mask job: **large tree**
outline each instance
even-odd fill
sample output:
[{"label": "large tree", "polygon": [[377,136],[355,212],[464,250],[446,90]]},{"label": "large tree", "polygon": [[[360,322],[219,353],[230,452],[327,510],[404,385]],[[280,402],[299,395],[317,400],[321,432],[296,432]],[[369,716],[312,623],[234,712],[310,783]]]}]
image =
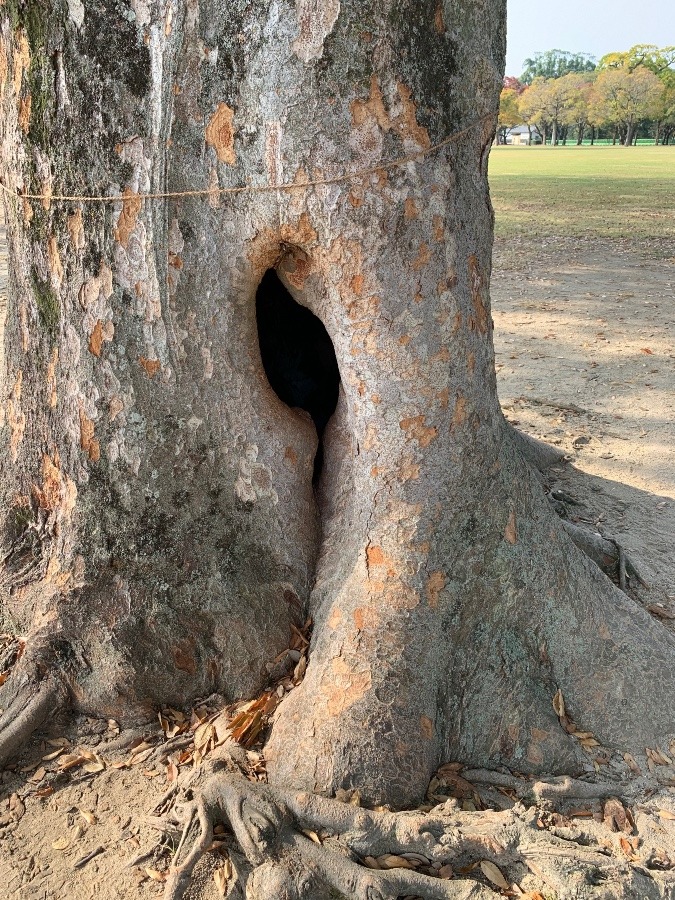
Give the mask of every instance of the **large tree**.
[{"label": "large tree", "polygon": [[[347,896],[461,896],[405,869],[370,873],[300,834],[320,822],[349,838],[359,853],[422,848],[434,857],[481,844],[469,831],[439,844],[438,823],[363,811],[315,796],[358,787],[364,802],[402,807],[420,800],[438,763],[451,759],[533,773],[578,772],[586,758],[579,731],[622,753],[661,747],[674,735],[675,642],[667,632],[575,548],[553,513],[500,411],[496,390],[489,297],[492,227],[486,171],[503,79],[505,0],[265,2],[258,0],[147,2],[9,0],[1,9],[3,185],[20,198],[8,202],[11,284],[2,383],[2,600],[6,625],[22,636],[23,651],[1,690],[0,757],[7,760],[57,703],[126,722],[145,721],[161,703],[182,704],[216,690],[231,700],[256,696],[276,676],[290,630],[311,617],[314,625],[306,676],[278,705],[265,750],[271,787],[263,789],[221,771],[198,802],[204,849],[216,810],[226,815],[253,865],[249,897],[296,897],[312,877]],[[256,291],[270,269],[298,302],[320,317],[334,345],[341,380],[336,412],[323,433],[324,460],[317,486],[313,482],[317,432],[307,413],[285,406],[266,378],[256,326]],[[191,855],[169,886],[177,897],[195,857]]]}]

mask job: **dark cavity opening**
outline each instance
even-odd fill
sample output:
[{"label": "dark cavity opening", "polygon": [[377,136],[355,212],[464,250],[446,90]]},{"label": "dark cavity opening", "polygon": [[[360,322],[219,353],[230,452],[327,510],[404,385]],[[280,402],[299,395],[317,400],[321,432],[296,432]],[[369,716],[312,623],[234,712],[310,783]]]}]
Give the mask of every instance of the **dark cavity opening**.
[{"label": "dark cavity opening", "polygon": [[290,407],[301,408],[309,413],[315,425],[319,441],[314,463],[313,484],[318,483],[323,464],[323,435],[325,428],[337,405],[340,377],[333,344],[321,320],[305,307],[297,303],[286,289],[273,269],[269,269],[264,276],[256,293],[256,310],[258,334],[261,356],[267,378],[278,397]]}]

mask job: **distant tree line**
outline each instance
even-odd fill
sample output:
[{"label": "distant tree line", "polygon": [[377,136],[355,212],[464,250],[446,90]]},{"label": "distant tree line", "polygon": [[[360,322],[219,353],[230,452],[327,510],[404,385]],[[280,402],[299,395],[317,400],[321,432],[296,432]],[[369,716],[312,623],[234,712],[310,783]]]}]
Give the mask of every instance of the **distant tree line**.
[{"label": "distant tree line", "polygon": [[607,54],[597,62],[590,55],[551,49],[525,61],[525,68],[520,78],[505,77],[501,98],[497,141],[504,144],[509,130],[517,125],[526,124],[531,136],[537,135],[544,144],[566,144],[570,139],[581,145],[588,138],[591,144],[601,138],[630,147],[641,136],[652,138],[656,144],[675,142],[675,47],[658,48],[654,45],[636,45],[627,51]]}]

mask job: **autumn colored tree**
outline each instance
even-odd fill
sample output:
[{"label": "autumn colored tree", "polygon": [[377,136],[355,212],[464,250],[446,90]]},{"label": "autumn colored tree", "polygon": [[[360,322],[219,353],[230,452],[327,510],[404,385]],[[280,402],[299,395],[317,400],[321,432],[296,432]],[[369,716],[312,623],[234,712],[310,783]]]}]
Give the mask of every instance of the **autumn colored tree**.
[{"label": "autumn colored tree", "polygon": [[644,67],[640,67],[631,72],[626,68],[613,68],[603,69],[598,75],[594,89],[596,109],[596,118],[601,119],[622,129],[623,136],[622,143],[626,146],[631,146],[639,123],[644,120],[651,119],[658,115],[658,107],[664,92],[664,86],[657,76]]},{"label": "autumn colored tree", "polygon": [[498,132],[500,143],[506,143],[506,136],[509,129],[523,122],[523,119],[519,107],[519,92],[514,88],[509,88],[505,87],[501,90],[498,124]]},{"label": "autumn colored tree", "polygon": [[[9,0],[0,9],[2,182],[7,194],[11,284],[1,382],[0,574],[3,626],[19,636],[0,689],[0,760],[8,760],[57,706],[133,724],[217,690],[227,701],[260,698],[257,723],[279,701],[264,738],[269,785],[253,784],[237,772],[237,747],[227,744],[211,778],[192,785],[183,810],[185,839],[167,885],[167,898],[181,898],[216,821],[228,821],[246,860],[248,900],[494,897],[473,863],[513,864],[526,858],[528,825],[516,812],[482,820],[480,830],[447,807],[428,817],[362,809],[332,798],[357,788],[364,804],[398,809],[420,801],[438,764],[451,760],[553,775],[579,772],[589,745],[638,756],[675,738],[675,640],[577,548],[545,498],[529,462],[545,453],[507,426],[497,398],[489,293],[493,225],[486,170],[498,114],[505,53],[505,0],[343,0],[282,2],[203,0],[122,3]],[[269,288],[281,304],[287,293],[320,320],[333,346],[339,379],[324,388],[338,397],[334,415],[322,429],[323,467],[315,468],[318,434],[310,407],[290,408],[268,380],[256,300]],[[446,882],[402,865],[384,872],[359,864],[370,854],[410,852],[459,865],[466,876]],[[304,680],[288,656],[289,636],[313,622]],[[298,361],[310,339],[298,347],[271,342],[290,381],[307,379]],[[547,879],[556,855],[543,853],[536,863]],[[320,847],[307,833],[334,836]]]}]

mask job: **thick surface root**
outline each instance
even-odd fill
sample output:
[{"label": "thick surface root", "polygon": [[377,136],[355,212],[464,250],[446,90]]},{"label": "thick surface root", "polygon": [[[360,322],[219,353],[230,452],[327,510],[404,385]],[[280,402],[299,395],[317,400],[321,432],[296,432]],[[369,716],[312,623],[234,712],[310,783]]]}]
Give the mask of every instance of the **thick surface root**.
[{"label": "thick surface root", "polygon": [[[427,813],[419,811],[396,813],[370,810],[304,792],[286,791],[249,781],[239,772],[222,770],[207,777],[201,787],[193,785],[191,802],[176,810],[184,830],[166,882],[164,900],[182,900],[198,860],[212,846],[215,826],[227,825],[249,867],[242,890],[248,900],[325,900],[337,897],[371,900],[394,900],[398,897],[432,900],[486,900],[502,891],[554,893],[558,898],[640,897],[644,900],[663,898],[668,890],[645,869],[632,864],[620,848],[634,845],[617,843],[617,854],[611,853],[612,841],[599,842],[583,827],[550,827],[537,808],[528,809],[518,803],[506,810],[462,811],[453,799]],[[537,795],[595,797],[606,794],[609,786],[596,786],[570,779],[538,784]],[[490,780],[491,773],[479,771],[476,779]],[[563,817],[550,820],[557,826]],[[606,885],[616,885],[608,894]]]},{"label": "thick surface root", "polygon": [[41,678],[35,665],[23,665],[19,664],[12,674],[0,693],[0,706],[4,707],[0,720],[0,768],[4,765],[20,750],[22,746],[53,712],[67,704],[68,698],[68,690],[63,679],[56,674],[50,673]]}]

